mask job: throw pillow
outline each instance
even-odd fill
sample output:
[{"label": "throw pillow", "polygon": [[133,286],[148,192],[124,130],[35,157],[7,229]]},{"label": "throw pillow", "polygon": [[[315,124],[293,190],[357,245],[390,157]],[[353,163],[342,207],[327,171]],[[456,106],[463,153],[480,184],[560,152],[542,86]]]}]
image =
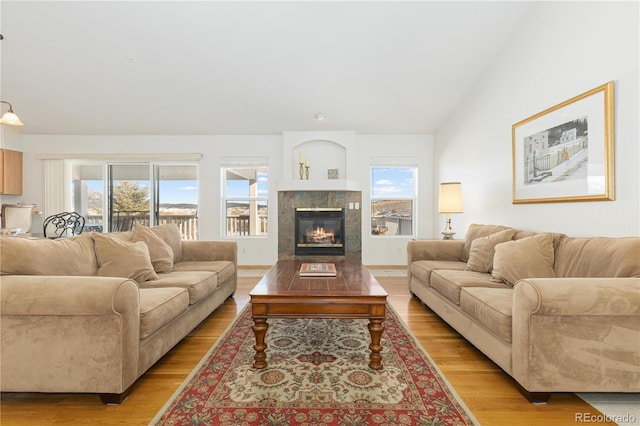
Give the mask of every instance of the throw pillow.
[{"label": "throw pillow", "polygon": [[491,272],[493,268],[493,263],[494,253],[496,245],[509,241],[510,241],[515,233],[515,229],[507,229],[485,237],[477,238],[471,242],[470,255],[464,270],[480,272]]},{"label": "throw pillow", "polygon": [[555,277],[554,267],[554,255],[553,236],[550,234],[536,234],[536,235],[499,244],[495,247],[495,251],[493,263],[492,280],[502,281],[513,286],[518,280],[526,278],[550,278]]},{"label": "throw pillow", "polygon": [[2,274],[31,275],[46,275],[95,276],[97,272],[97,263],[93,240],[89,234],[52,240],[43,238],[0,237],[0,265]]},{"label": "throw pillow", "polygon": [[170,246],[159,237],[156,233],[152,232],[150,228],[146,226],[137,224],[133,232],[132,242],[142,241],[148,246],[151,262],[154,268],[157,273],[164,273],[171,272],[173,268],[174,253]]},{"label": "throw pillow", "polygon": [[467,262],[470,254],[471,244],[475,239],[483,237],[488,236],[497,232],[505,230],[510,229],[509,227],[498,225],[491,225],[471,224],[468,228],[465,234],[465,241],[461,257],[461,261]]},{"label": "throw pillow", "polygon": [[173,251],[173,262],[175,263],[181,261],[182,257],[182,238],[180,230],[177,225],[173,224],[165,224],[152,227],[150,230],[160,237],[160,238],[170,246]]},{"label": "throw pillow", "polygon": [[125,277],[133,279],[139,283],[150,280],[159,279],[152,266],[147,245],[141,241],[133,243],[124,241],[101,234],[93,234],[98,265],[98,276]]}]

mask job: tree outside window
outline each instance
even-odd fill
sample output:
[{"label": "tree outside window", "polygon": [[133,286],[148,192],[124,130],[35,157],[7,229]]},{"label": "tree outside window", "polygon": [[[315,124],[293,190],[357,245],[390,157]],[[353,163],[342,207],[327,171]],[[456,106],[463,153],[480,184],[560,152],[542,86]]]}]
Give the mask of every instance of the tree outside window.
[{"label": "tree outside window", "polygon": [[143,211],[148,211],[150,208],[149,187],[140,185],[138,182],[132,181],[120,181],[114,186],[113,193],[113,206],[115,211],[124,211],[128,212]]}]

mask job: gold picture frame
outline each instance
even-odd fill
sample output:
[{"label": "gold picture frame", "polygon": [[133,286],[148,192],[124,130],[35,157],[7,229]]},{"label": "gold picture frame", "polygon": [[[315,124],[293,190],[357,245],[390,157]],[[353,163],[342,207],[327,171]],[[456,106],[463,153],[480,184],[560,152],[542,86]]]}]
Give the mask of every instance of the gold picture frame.
[{"label": "gold picture frame", "polygon": [[512,166],[513,185],[512,204],[584,201],[610,201],[615,199],[614,192],[614,82],[611,81],[512,125]]}]

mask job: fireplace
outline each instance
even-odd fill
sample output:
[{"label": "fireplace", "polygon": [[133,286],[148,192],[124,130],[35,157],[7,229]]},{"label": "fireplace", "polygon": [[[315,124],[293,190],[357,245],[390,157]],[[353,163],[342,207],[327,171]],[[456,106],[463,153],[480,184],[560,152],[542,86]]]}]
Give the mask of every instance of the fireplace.
[{"label": "fireplace", "polygon": [[328,255],[345,255],[344,227],[344,209],[340,208],[296,208],[295,213],[295,254],[299,256]]}]

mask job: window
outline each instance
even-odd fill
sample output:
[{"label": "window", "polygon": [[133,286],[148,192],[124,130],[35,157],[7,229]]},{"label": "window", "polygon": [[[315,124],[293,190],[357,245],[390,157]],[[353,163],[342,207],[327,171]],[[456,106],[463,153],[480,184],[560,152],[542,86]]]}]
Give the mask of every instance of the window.
[{"label": "window", "polygon": [[184,240],[198,238],[198,220],[197,216],[198,192],[197,164],[171,164],[147,162],[124,163],[92,162],[74,159],[71,163],[72,183],[72,209],[86,217],[85,230],[99,232],[131,230],[135,223],[153,226],[168,223],[177,224]]},{"label": "window", "polygon": [[371,167],[371,236],[414,236],[415,211],[417,190],[416,186],[417,178],[417,167],[392,167]]},{"label": "window", "polygon": [[258,166],[254,165],[248,166],[235,166],[222,168],[224,195],[224,213],[225,223],[223,234],[227,236],[266,236],[268,227],[268,170],[266,165]]}]

